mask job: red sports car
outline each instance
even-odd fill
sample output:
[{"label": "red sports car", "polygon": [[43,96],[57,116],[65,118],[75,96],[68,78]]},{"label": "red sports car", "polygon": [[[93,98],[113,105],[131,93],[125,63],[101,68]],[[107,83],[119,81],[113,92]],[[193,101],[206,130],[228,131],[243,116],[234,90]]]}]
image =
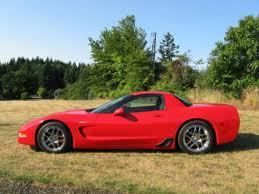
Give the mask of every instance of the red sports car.
[{"label": "red sports car", "polygon": [[94,109],[87,109],[72,110],[53,114],[40,118],[31,121],[20,128],[18,140],[19,143],[29,145],[33,148],[39,148],[44,151],[56,153],[63,152],[73,149],[162,149],[170,150],[179,146],[182,151],[195,154],[208,152],[213,146],[230,142],[234,140],[237,136],[239,128],[239,116],[236,108],[230,105],[218,104],[193,104],[173,94],[164,92],[137,92],[119,98]]}]

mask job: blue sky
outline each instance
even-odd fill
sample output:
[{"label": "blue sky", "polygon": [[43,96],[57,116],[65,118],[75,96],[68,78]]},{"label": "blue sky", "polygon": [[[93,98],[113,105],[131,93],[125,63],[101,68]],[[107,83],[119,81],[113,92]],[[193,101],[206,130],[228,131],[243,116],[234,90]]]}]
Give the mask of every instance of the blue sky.
[{"label": "blue sky", "polygon": [[13,57],[23,56],[28,58],[39,56],[44,58],[49,57],[65,61],[86,62],[91,62],[90,49],[88,42],[89,37],[97,38],[100,32],[106,27],[116,25],[117,21],[127,15],[135,14],[138,26],[144,28],[147,34],[147,41],[151,42],[151,32],[158,32],[158,43],[166,32],[171,32],[175,37],[176,43],[180,45],[181,52],[191,50],[191,55],[194,60],[201,58],[205,60],[208,58],[210,52],[214,47],[216,41],[223,40],[225,32],[229,26],[237,25],[238,20],[247,15],[255,15],[259,14],[259,0],[197,0],[195,1],[179,0],[99,0],[13,0],[0,0],[0,61],[3,62],[8,60]]}]

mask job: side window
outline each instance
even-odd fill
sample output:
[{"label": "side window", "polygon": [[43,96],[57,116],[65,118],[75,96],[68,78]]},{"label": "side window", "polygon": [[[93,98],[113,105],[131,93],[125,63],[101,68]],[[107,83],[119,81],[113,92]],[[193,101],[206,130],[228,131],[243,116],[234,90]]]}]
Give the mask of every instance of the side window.
[{"label": "side window", "polygon": [[141,112],[159,110],[163,110],[164,108],[164,101],[162,96],[160,95],[142,95],[144,96],[139,96],[130,101],[124,105],[125,108],[127,112]]}]

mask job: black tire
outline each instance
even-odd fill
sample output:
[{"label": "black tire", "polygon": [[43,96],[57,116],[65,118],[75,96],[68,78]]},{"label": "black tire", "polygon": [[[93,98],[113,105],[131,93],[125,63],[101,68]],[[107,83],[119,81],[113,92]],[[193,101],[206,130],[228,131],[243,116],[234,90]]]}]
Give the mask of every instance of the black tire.
[{"label": "black tire", "polygon": [[[72,144],[72,138],[69,129],[63,124],[59,122],[49,122],[45,124],[39,129],[37,136],[37,144],[41,150],[51,153],[61,153],[66,152],[71,150]],[[46,136],[46,134],[50,134],[54,131],[55,133],[55,129],[57,132],[58,130],[57,135],[54,134],[49,137]],[[47,142],[51,142],[49,143],[53,145],[48,145]],[[58,138],[62,138],[62,140],[60,139]],[[52,140],[49,139],[53,138],[52,139]],[[51,130],[52,128],[52,132]]]},{"label": "black tire", "polygon": [[[180,130],[179,134],[178,135],[178,144],[181,150],[189,154],[201,154],[206,153],[210,151],[214,145],[214,141],[215,137],[214,136],[213,129],[206,122],[198,120],[194,120],[184,124],[184,125]],[[199,134],[198,130],[199,131],[201,132]]]},{"label": "black tire", "polygon": [[36,151],[34,152],[38,152],[42,150],[37,146],[30,146],[31,150]]}]

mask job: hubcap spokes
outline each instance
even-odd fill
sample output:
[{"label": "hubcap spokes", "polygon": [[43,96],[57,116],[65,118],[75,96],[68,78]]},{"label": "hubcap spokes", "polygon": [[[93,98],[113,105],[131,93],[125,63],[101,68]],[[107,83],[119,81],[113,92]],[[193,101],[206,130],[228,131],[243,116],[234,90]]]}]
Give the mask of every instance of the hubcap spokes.
[{"label": "hubcap spokes", "polygon": [[41,136],[41,142],[44,147],[49,151],[56,151],[61,150],[64,145],[65,141],[65,137],[63,132],[59,127],[55,126],[46,126],[48,127],[44,128]]},{"label": "hubcap spokes", "polygon": [[186,148],[190,151],[195,152],[199,152],[204,150],[209,146],[210,140],[210,136],[207,129],[203,126],[199,125],[195,125],[191,126],[184,132],[183,137],[183,142]]}]

